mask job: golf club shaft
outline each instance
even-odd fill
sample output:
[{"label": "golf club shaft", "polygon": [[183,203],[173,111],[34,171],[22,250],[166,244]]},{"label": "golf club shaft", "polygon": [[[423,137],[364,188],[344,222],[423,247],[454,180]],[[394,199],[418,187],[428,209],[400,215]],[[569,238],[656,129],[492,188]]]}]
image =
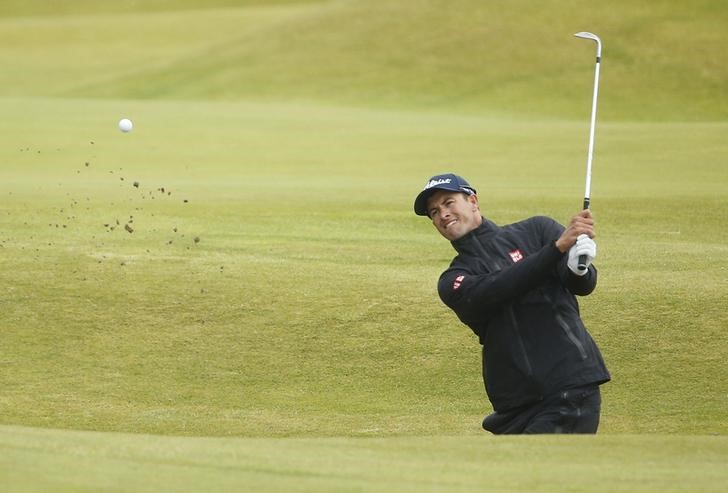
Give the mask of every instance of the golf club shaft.
[{"label": "golf club shaft", "polygon": [[[581,33],[575,34],[575,36],[594,40],[597,44],[596,65],[595,69],[594,84],[591,113],[589,141],[584,199],[583,204],[583,209],[589,209],[590,203],[592,166],[594,146],[594,139],[596,119],[599,80],[601,56],[601,41],[598,36],[591,33]],[[586,255],[580,255],[578,261],[578,269],[582,271],[587,270],[587,259]]]}]

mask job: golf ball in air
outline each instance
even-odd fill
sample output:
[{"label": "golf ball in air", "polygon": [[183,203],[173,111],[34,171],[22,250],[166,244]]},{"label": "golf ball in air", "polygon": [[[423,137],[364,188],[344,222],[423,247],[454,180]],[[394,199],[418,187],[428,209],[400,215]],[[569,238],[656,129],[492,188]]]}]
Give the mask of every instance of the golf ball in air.
[{"label": "golf ball in air", "polygon": [[123,132],[128,132],[132,130],[133,126],[133,125],[132,121],[126,118],[120,120],[118,125],[120,130]]}]

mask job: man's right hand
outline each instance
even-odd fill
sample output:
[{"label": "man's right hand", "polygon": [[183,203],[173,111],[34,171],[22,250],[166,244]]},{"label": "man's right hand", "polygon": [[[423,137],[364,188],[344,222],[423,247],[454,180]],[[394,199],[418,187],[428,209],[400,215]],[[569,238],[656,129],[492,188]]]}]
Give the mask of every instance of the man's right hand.
[{"label": "man's right hand", "polygon": [[557,248],[563,253],[569,250],[576,242],[579,236],[584,234],[593,239],[595,237],[594,222],[590,210],[586,209],[572,217],[570,222],[560,237],[555,242]]}]

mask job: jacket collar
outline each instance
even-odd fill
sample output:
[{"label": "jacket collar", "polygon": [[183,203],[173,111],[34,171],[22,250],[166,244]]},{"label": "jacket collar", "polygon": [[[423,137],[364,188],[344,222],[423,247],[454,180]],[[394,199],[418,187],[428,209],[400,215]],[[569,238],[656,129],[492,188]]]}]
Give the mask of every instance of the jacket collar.
[{"label": "jacket collar", "polygon": [[493,222],[483,217],[482,223],[479,226],[458,239],[451,242],[452,246],[459,254],[468,253],[472,253],[473,249],[473,239],[477,239],[480,243],[489,241],[497,234],[500,229],[500,227]]}]

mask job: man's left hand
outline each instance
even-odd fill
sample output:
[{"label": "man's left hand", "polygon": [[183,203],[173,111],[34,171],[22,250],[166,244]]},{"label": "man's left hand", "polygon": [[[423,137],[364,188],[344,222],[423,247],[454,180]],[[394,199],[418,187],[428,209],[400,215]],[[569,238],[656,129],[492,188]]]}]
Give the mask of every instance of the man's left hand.
[{"label": "man's left hand", "polygon": [[[567,265],[570,270],[575,274],[582,277],[588,271],[588,267],[596,256],[596,243],[585,234],[581,234],[577,239],[576,243],[569,249]],[[586,256],[586,268],[582,270],[578,269],[579,258],[582,254]]]}]

